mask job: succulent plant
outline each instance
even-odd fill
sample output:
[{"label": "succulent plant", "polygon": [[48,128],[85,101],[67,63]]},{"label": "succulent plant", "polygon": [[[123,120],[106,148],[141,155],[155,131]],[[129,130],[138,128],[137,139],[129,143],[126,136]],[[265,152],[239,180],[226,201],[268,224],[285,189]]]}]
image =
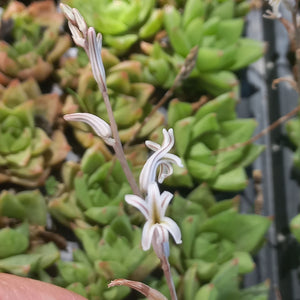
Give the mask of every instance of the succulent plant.
[{"label": "succulent plant", "polygon": [[[178,295],[178,300],[186,300],[190,299],[201,300],[216,300],[220,299],[231,300],[231,299],[238,300],[246,300],[250,299],[261,300],[267,300],[269,294],[270,284],[268,280],[260,284],[246,288],[241,288],[240,285],[241,278],[238,272],[239,267],[237,259],[233,259],[222,266],[222,267],[216,274],[209,283],[203,283],[199,289],[199,282],[195,278],[196,268],[190,268],[182,280],[182,293]],[[166,285],[154,279],[151,284],[152,287],[165,293]]]},{"label": "succulent plant", "polygon": [[264,44],[257,41],[241,37],[244,25],[244,19],[235,16],[238,10],[237,6],[243,3],[238,4],[231,0],[226,0],[221,3],[218,1],[202,1],[188,0],[185,5],[184,13],[181,16],[178,10],[171,6],[166,8],[164,22],[172,48],[180,56],[186,57],[192,47],[199,46],[196,72],[192,76],[199,84],[201,88],[215,95],[231,90],[236,81],[234,74],[231,72],[247,66],[259,58],[264,54]]},{"label": "succulent plant", "polygon": [[102,33],[104,37],[104,42],[106,46],[110,47],[111,51],[118,55],[126,53],[135,42],[140,39],[147,39],[153,37],[157,31],[161,28],[163,21],[163,10],[161,9],[155,8],[155,0],[151,0],[144,2],[138,0],[130,1],[130,2],[123,0],[117,2],[112,0],[104,1],[100,1],[94,0],[87,3],[83,3],[77,0],[66,0],[63,2],[73,7],[78,8],[87,22],[88,26],[94,27],[97,31]]},{"label": "succulent plant", "polygon": [[95,222],[102,225],[108,225],[116,215],[122,214],[123,208],[120,206],[124,198],[125,194],[130,192],[130,188],[119,162],[112,160],[107,161],[100,150],[99,145],[96,144],[87,150],[83,156],[80,164],[72,161],[65,162],[62,169],[62,175],[63,183],[57,186],[57,190],[53,194],[49,203],[49,212],[62,223],[71,227],[73,223],[77,223],[81,221],[86,221]]},{"label": "succulent plant", "polygon": [[[241,37],[244,25],[244,20],[240,17],[241,7],[250,4],[245,2],[237,3],[233,0],[219,1],[208,1],[188,0],[185,5],[183,14],[173,6],[166,6],[164,16],[164,25],[170,45],[166,44],[166,37],[161,40],[161,47],[158,43],[153,46],[148,44],[141,44],[141,48],[148,55],[136,54],[131,56],[132,59],[141,61],[144,66],[144,77],[146,81],[163,87],[168,88],[172,85],[176,74],[183,63],[184,59],[195,45],[199,47],[196,67],[189,78],[184,85],[185,90],[189,91],[192,86],[194,92],[208,92],[213,95],[218,95],[229,91],[238,89],[238,81],[236,75],[232,72],[247,66],[262,56],[265,48],[263,43],[249,39]],[[247,13],[247,8],[243,13]]]},{"label": "succulent plant", "polygon": [[152,44],[143,42],[141,44],[141,48],[145,54],[132,54],[130,57],[131,60],[140,62],[142,65],[142,77],[144,81],[154,85],[158,87],[162,87],[166,89],[171,87],[173,83],[181,65],[182,65],[184,60],[175,56],[172,56],[164,51],[157,41]]},{"label": "succulent plant", "polygon": [[[1,244],[0,251],[0,271],[12,273],[17,275],[38,277],[44,275],[44,270],[58,260],[60,256],[59,250],[55,244],[57,240],[58,235],[46,230],[46,220],[47,208],[45,199],[38,190],[24,191],[17,193],[11,190],[3,190],[0,195],[0,240]],[[64,240],[60,235],[59,240]]]},{"label": "succulent plant", "polygon": [[45,272],[44,269],[48,267],[59,259],[60,253],[54,243],[38,244],[35,245],[31,243],[33,239],[30,235],[32,235],[32,230],[26,222],[14,228],[7,227],[0,230],[1,249],[0,254],[0,272],[7,272],[18,275],[25,276],[36,276]]},{"label": "succulent plant", "polygon": [[[60,109],[60,104],[58,95],[54,94],[48,94],[42,95],[36,82],[32,79],[21,83],[17,81],[12,81],[7,88],[0,88],[1,101],[0,104],[0,133],[2,142],[0,148],[0,170],[1,168],[0,182],[10,182],[31,187],[42,185],[45,181],[52,167],[62,161],[66,156],[70,148],[61,130],[54,130],[54,122]],[[37,119],[44,125],[45,129],[36,126]],[[49,134],[45,132],[49,130]]]},{"label": "succulent plant", "polygon": [[24,80],[32,77],[39,81],[45,81],[53,71],[53,65],[70,46],[71,42],[69,35],[65,34],[61,35],[58,30],[63,23],[63,18],[61,14],[57,12],[54,1],[47,0],[47,1],[36,2],[31,4],[27,7],[19,1],[12,1],[3,13],[1,31],[3,38],[0,42],[0,84],[7,85],[12,79],[16,78]]},{"label": "succulent plant", "polygon": [[240,119],[236,117],[235,107],[237,102],[232,93],[227,93],[217,97],[195,110],[196,106],[193,104],[179,101],[175,99],[170,102],[168,112],[168,125],[174,129],[176,152],[186,164],[184,169],[175,168],[172,179],[166,181],[170,185],[193,187],[195,183],[206,182],[212,189],[224,191],[230,191],[241,190],[245,188],[247,184],[247,176],[244,168],[254,161],[260,153],[264,150],[264,146],[260,145],[252,144],[244,146],[235,144],[245,142],[251,138],[256,126],[256,121],[252,119]]},{"label": "succulent plant", "polygon": [[67,262],[59,261],[58,268],[59,275],[55,278],[55,282],[86,297],[91,300],[100,298],[106,300],[115,299],[124,299],[130,292],[129,287],[108,289],[106,284],[111,280],[117,278],[124,277],[136,280],[141,280],[157,267],[159,262],[153,253],[149,253],[143,252],[140,246],[140,238],[141,232],[138,228],[133,229],[127,216],[124,215],[115,217],[111,224],[107,225],[101,231],[97,226],[91,227],[87,227],[87,225],[74,227],[74,232],[81,242],[83,246],[83,250],[77,249],[73,252],[73,262]]},{"label": "succulent plant", "polygon": [[130,193],[130,187],[119,163],[112,160],[107,162],[98,147],[95,145],[86,151],[80,164],[69,161],[64,164],[62,172],[63,183],[57,185],[57,191],[50,197],[49,206],[49,212],[60,222],[71,228],[83,246],[82,250],[77,249],[73,254],[73,262],[58,262],[58,275],[54,282],[79,293],[90,299],[98,299],[99,295],[105,299],[123,299],[129,292],[128,288],[115,289],[107,290],[107,281],[120,277],[130,278],[136,280],[141,280],[146,276],[159,264],[153,253],[143,253],[140,244],[141,229],[133,228],[129,217],[125,214],[123,203],[125,194]]},{"label": "succulent plant", "polygon": [[287,122],[286,127],[287,132],[290,139],[293,144],[296,148],[294,155],[294,163],[296,167],[300,169],[300,142],[299,138],[300,134],[300,118],[298,115],[298,117]]},{"label": "succulent plant", "polygon": [[[140,125],[143,119],[150,110],[151,106],[149,99],[154,90],[152,85],[142,82],[142,67],[140,63],[136,61],[122,61],[104,49],[102,52],[103,61],[107,71],[107,86],[111,104],[114,111],[114,116],[118,125],[121,141],[125,142],[129,140]],[[63,113],[88,112],[94,114],[108,122],[108,118],[104,102],[101,94],[93,77],[92,72],[89,66],[73,70],[70,61],[66,61],[66,68],[59,71],[59,72],[68,87],[68,83],[72,86],[77,85],[76,94],[67,97]],[[143,139],[165,120],[161,113],[157,112],[152,118],[152,122],[143,128],[138,137]],[[93,143],[91,140],[91,133],[88,138],[86,132],[90,131],[86,125],[77,123],[73,125],[78,129],[74,132],[80,142],[85,146],[89,146]],[[75,77],[79,72],[78,83]],[[82,64],[78,62],[78,65]]]},{"label": "succulent plant", "polygon": [[26,221],[30,224],[45,226],[46,224],[46,219],[47,209],[46,202],[44,198],[41,193],[37,190],[29,191],[23,191],[18,193],[11,191],[3,190],[0,194],[0,218],[4,217],[16,219],[22,221]]},{"label": "succulent plant", "polygon": [[[238,198],[216,202],[212,193],[206,184],[202,184],[192,191],[186,198],[176,195],[170,207],[169,215],[177,222],[181,224],[182,240],[182,245],[175,247],[171,247],[170,260],[173,270],[179,300],[198,299],[268,299],[268,284],[263,284],[244,290],[238,288],[243,275],[252,271],[255,265],[251,256],[261,247],[266,233],[271,223],[271,219],[257,215],[246,215],[238,212],[239,203]],[[166,289],[166,285],[154,280],[150,285],[164,293]]]}]

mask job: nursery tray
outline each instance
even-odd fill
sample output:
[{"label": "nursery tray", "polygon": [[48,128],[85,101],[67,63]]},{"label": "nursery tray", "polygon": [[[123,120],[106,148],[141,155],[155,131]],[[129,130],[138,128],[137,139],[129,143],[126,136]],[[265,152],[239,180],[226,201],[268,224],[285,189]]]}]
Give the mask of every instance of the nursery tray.
[{"label": "nursery tray", "polygon": [[[290,233],[289,226],[290,221],[298,212],[300,190],[299,185],[295,179],[300,174],[295,174],[292,160],[293,152],[289,147],[284,124],[260,139],[257,143],[266,145],[266,149],[248,170],[250,177],[253,170],[260,170],[262,175],[261,185],[263,192],[263,205],[260,214],[273,218],[273,223],[266,237],[266,244],[255,257],[256,267],[255,271],[245,276],[244,285],[249,286],[270,279],[270,299],[277,299],[296,300],[300,299],[300,288],[298,274],[300,251],[300,246]],[[289,41],[283,25],[279,22],[262,18],[262,10],[251,11],[248,17],[246,35],[251,38],[267,42],[267,51],[265,57],[261,59],[249,67],[246,72],[246,84],[242,84],[242,100],[238,108],[238,112],[241,117],[253,117],[258,121],[257,134],[281,116],[289,112],[297,106],[297,94],[288,83],[280,83],[276,90],[272,89],[272,83],[275,78],[291,76],[291,67],[287,57],[289,49]],[[248,213],[253,211],[260,204],[255,201],[262,201],[258,197],[253,178],[251,176],[249,185],[243,194],[242,205],[242,212]],[[288,12],[283,11],[284,16],[288,19]]]}]

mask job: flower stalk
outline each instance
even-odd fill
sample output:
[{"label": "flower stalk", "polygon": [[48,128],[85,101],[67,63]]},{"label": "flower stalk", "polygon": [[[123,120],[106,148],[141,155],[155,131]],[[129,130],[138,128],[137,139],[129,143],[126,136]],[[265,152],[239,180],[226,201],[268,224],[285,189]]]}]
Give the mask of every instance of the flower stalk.
[{"label": "flower stalk", "polygon": [[[172,236],[177,244],[181,244],[181,232],[177,224],[170,218],[165,216],[166,210],[173,196],[170,192],[165,191],[161,194],[155,177],[159,168],[158,182],[162,183],[166,177],[170,176],[173,172],[173,168],[172,164],[176,164],[181,167],[183,166],[180,158],[173,154],[169,153],[174,144],[174,135],[172,129],[167,130],[163,128],[163,133],[164,139],[162,145],[150,141],[146,141],[146,146],[154,152],[144,165],[140,175],[140,189],[139,189],[127,162],[120,139],[116,122],[114,117],[107,90],[104,67],[101,56],[102,40],[102,36],[99,32],[97,36],[94,28],[88,27],[84,19],[76,9],[71,9],[68,5],[61,4],[61,8],[67,18],[74,42],[85,50],[89,58],[91,64],[93,75],[102,94],[106,107],[110,124],[98,117],[88,113],[76,113],[63,116],[67,121],[78,121],[86,123],[91,126],[97,135],[113,148],[120,162],[125,174],[134,194],[126,195],[125,199],[127,203],[139,209],[146,219],[142,235],[142,247],[144,251],[150,250],[151,244],[157,256],[160,260],[163,271],[166,278],[172,300],[177,300],[176,292],[171,273],[170,265],[168,260],[169,254],[169,232]],[[180,79],[184,78],[190,71],[192,67],[187,70],[183,70]],[[162,299],[159,294],[156,299]]]},{"label": "flower stalk", "polygon": [[114,143],[108,143],[114,150],[116,155],[120,162],[125,174],[134,194],[141,196],[141,193],[136,182],[126,159],[120,139],[116,122],[114,117],[107,90],[105,78],[105,72],[101,56],[102,40],[102,36],[99,32],[96,36],[94,27],[88,27],[85,21],[77,9],[73,8],[61,3],[60,7],[68,20],[68,24],[72,34],[72,37],[76,45],[83,48],[88,55],[91,65],[93,74],[98,86],[98,87],[102,94],[106,108],[110,124],[113,140],[114,138]]}]

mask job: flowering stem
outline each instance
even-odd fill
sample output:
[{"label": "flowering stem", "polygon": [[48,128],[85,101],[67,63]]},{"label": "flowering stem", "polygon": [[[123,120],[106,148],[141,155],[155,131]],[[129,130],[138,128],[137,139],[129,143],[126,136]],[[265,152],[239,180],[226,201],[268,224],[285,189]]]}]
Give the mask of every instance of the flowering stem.
[{"label": "flowering stem", "polygon": [[159,243],[159,236],[156,230],[155,230],[153,234],[152,246],[157,256],[160,260],[162,269],[164,273],[170,293],[171,297],[171,300],[177,300],[177,296],[171,272],[170,265],[168,260],[169,250],[169,244],[167,244],[167,249],[161,241]]},{"label": "flowering stem", "polygon": [[166,279],[170,294],[171,298],[171,300],[176,300],[178,299],[177,296],[174,284],[171,273],[170,265],[167,257],[166,256],[162,256],[164,257],[160,258],[161,264],[162,269],[164,273],[164,275]]},{"label": "flowering stem", "polygon": [[[109,119],[113,137],[115,139],[115,143],[113,146],[116,155],[120,162],[126,177],[131,187],[134,194],[141,197],[142,195],[139,189],[132,172],[131,171],[125,156],[122,145],[120,139],[116,122],[113,113],[112,109],[107,92],[105,89],[102,93],[103,97],[106,107]],[[99,88],[101,90],[100,85]]]},{"label": "flowering stem", "polygon": [[167,283],[170,292],[171,298],[173,300],[177,300],[177,296],[174,284],[171,273],[170,265],[167,257],[165,256],[163,256],[162,260],[161,258],[162,269],[164,273]]}]

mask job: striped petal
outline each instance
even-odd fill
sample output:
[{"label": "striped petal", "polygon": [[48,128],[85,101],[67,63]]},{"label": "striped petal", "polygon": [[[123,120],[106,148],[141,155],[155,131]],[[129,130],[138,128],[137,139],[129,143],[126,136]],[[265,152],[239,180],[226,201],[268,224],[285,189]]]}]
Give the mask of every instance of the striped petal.
[{"label": "striped petal", "polygon": [[141,198],[135,195],[126,195],[125,197],[125,201],[129,204],[133,206],[139,210],[145,217],[147,220],[149,217],[149,211],[147,202],[145,201]]},{"label": "striped petal", "polygon": [[162,216],[164,216],[166,212],[168,206],[173,197],[173,194],[167,191],[165,191],[161,194],[160,199],[160,208]]},{"label": "striped petal", "polygon": [[169,233],[173,236],[174,239],[177,244],[181,244],[182,242],[181,237],[181,233],[180,229],[176,223],[176,222],[172,220],[172,219],[168,217],[164,217],[160,225],[167,229]]},{"label": "striped petal", "polygon": [[147,221],[144,226],[143,228],[142,237],[142,248],[145,252],[146,251],[150,249],[153,236],[153,235],[155,228],[151,222],[149,221]]},{"label": "striped petal", "polygon": [[93,74],[96,81],[102,92],[106,90],[105,75],[105,73],[101,55],[101,51],[100,42],[101,40],[102,42],[101,35],[96,36],[95,29],[91,27],[88,30],[88,53],[92,69]]},{"label": "striped petal", "polygon": [[68,121],[83,122],[87,124],[92,127],[96,134],[100,137],[109,145],[114,145],[115,141],[111,136],[112,136],[111,128],[110,127],[105,121],[98,117],[92,114],[88,113],[72,113],[74,114],[70,114],[64,115],[64,119]]}]

